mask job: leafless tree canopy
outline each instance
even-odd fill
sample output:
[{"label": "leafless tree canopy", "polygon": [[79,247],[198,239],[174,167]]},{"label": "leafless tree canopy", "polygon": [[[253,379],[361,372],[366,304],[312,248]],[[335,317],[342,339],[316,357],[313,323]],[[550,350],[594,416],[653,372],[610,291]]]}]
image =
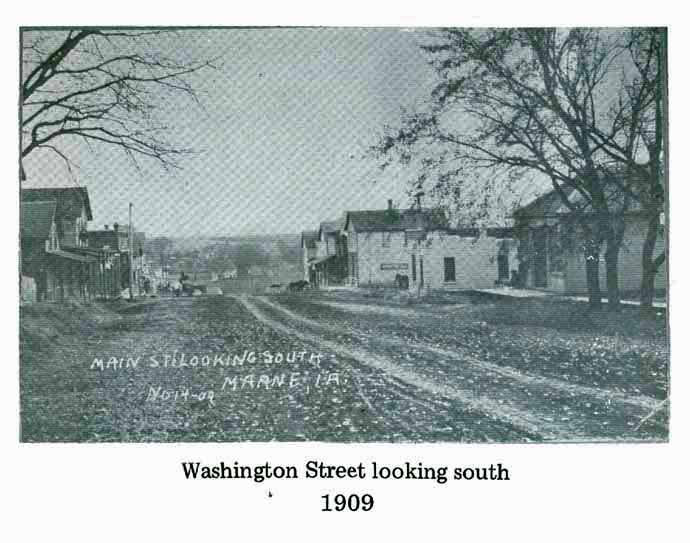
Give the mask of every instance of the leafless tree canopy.
[{"label": "leafless tree canopy", "polygon": [[175,142],[170,137],[170,127],[159,115],[162,104],[174,94],[198,102],[199,96],[193,85],[193,74],[214,66],[212,60],[179,60],[162,52],[169,49],[160,46],[175,37],[175,32],[163,30],[126,30],[82,29],[67,31],[23,31],[22,36],[22,159],[38,149],[48,149],[56,153],[70,165],[71,159],[60,144],[67,138],[78,138],[90,145],[108,145],[123,151],[137,165],[140,158],[151,158],[166,169],[179,167],[181,158],[194,150]]},{"label": "leafless tree canopy", "polygon": [[[433,190],[467,202],[466,186],[481,174],[485,193],[491,192],[497,178],[504,187],[530,171],[550,180],[565,206],[581,218],[595,245],[606,240],[610,266],[615,267],[617,246],[624,228],[622,217],[632,200],[637,202],[657,220],[663,206],[662,152],[661,69],[662,32],[657,29],[534,29],[446,29],[433,32],[428,43],[423,45],[439,75],[439,83],[431,94],[428,110],[405,115],[399,127],[387,129],[373,152],[384,159],[384,166],[397,158],[406,164],[417,157],[417,186],[431,182]],[[615,290],[615,269],[611,269],[609,290]],[[568,198],[571,190],[579,194],[579,199]]]}]

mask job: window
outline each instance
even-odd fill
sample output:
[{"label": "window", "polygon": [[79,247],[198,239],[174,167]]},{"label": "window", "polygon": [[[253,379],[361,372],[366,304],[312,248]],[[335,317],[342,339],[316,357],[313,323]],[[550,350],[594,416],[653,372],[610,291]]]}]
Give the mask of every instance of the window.
[{"label": "window", "polygon": [[504,253],[500,253],[498,256],[498,277],[499,281],[508,281],[510,276],[508,255]]},{"label": "window", "polygon": [[444,260],[444,282],[456,282],[455,263],[455,257],[445,257]]},{"label": "window", "polygon": [[417,273],[416,262],[416,255],[412,253],[411,258],[412,278],[412,282],[416,282],[417,278],[416,277]]}]

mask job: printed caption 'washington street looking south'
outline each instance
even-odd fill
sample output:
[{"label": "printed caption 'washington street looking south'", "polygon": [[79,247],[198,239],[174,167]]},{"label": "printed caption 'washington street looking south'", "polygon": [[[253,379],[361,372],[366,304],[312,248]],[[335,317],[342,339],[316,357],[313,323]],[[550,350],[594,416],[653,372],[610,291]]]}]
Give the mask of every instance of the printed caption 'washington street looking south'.
[{"label": "printed caption 'washington street looking south'", "polygon": [[23,28],[20,33],[20,354],[21,442],[228,442],[245,441],[408,442],[657,442],[669,439],[667,61],[665,28],[434,29],[430,28],[153,28]]}]

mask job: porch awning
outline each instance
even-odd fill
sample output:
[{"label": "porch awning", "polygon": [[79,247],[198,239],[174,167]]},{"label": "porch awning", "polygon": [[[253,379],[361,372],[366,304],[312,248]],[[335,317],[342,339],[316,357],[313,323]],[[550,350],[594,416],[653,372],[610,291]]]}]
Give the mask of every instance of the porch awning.
[{"label": "porch awning", "polygon": [[309,265],[318,265],[330,259],[335,257],[337,255],[330,255],[316,259],[313,259],[309,261]]},{"label": "porch awning", "polygon": [[84,263],[95,263],[98,261],[96,257],[86,255],[82,255],[66,251],[60,250],[52,251],[49,254],[57,257]]}]

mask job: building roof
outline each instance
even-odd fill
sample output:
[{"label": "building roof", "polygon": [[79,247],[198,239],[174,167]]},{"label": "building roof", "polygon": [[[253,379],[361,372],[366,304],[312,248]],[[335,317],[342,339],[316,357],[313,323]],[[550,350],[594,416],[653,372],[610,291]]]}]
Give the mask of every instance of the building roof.
[{"label": "building roof", "polygon": [[[551,215],[562,213],[562,208],[565,207],[559,193],[556,189],[552,189],[547,192],[535,198],[527,204],[520,207],[514,211],[514,215],[524,217],[529,217]],[[570,200],[575,189],[563,186],[562,189]]]},{"label": "building roof", "polygon": [[[564,201],[562,196],[558,190],[553,188],[547,192],[537,197],[527,204],[516,209],[514,213],[515,217],[531,217],[558,216],[572,213],[572,211]],[[619,211],[623,209],[625,196],[624,183],[621,175],[617,175],[604,184],[603,189],[608,206],[611,211]],[[561,185],[562,192],[573,206],[583,212],[592,212],[591,205],[579,190],[567,185]],[[634,213],[642,210],[641,205],[637,199],[630,197],[627,202],[626,213]]]},{"label": "building roof", "polygon": [[86,187],[30,188],[21,188],[21,202],[45,201],[52,200],[58,203],[56,213],[60,216],[64,216],[72,214],[76,212],[75,203],[83,204],[86,210],[87,220],[93,220],[88,191]]},{"label": "building roof", "polygon": [[512,238],[516,238],[517,236],[515,228],[511,227],[488,227],[487,230],[487,236],[502,239]]},{"label": "building roof", "polygon": [[302,246],[309,248],[314,248],[315,244],[319,237],[319,231],[303,231],[301,237],[301,242]]},{"label": "building roof", "polygon": [[448,220],[445,213],[442,209],[432,209],[424,208],[420,210],[414,209],[402,210],[390,209],[365,211],[347,211],[345,228],[352,228],[358,231],[401,231],[415,229],[435,230],[448,228]]},{"label": "building roof", "polygon": [[31,238],[48,239],[50,232],[51,226],[54,220],[57,204],[55,201],[35,201],[31,202],[22,202],[20,210],[20,233],[22,238]]},{"label": "building roof", "polygon": [[346,221],[346,217],[344,216],[336,220],[321,222],[319,231],[325,233],[334,233],[345,228]]},{"label": "building roof", "polygon": [[118,250],[121,244],[119,240],[128,238],[128,233],[121,230],[107,229],[109,230],[89,230],[87,233],[90,247],[101,248],[108,245],[111,249]]}]

